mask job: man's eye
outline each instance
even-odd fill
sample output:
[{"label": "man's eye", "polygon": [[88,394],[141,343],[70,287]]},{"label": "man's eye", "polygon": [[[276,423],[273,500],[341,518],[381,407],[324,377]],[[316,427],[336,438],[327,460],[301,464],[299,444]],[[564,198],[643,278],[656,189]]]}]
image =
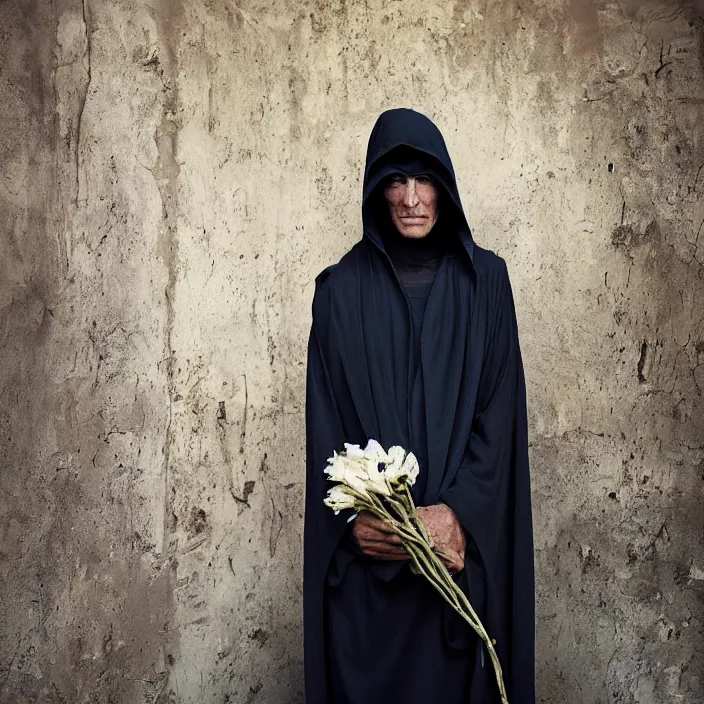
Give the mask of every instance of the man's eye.
[{"label": "man's eye", "polygon": [[402,185],[407,183],[407,179],[405,176],[398,174],[400,175],[395,175],[391,178],[390,183],[393,185]]},{"label": "man's eye", "polygon": [[416,177],[416,181],[419,183],[424,184],[429,184],[433,181],[429,175],[420,175]]}]

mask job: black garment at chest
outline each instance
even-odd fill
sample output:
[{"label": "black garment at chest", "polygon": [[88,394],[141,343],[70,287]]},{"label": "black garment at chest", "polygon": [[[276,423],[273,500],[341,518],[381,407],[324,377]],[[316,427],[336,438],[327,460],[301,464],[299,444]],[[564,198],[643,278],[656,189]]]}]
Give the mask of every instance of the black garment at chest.
[{"label": "black garment at chest", "polygon": [[417,482],[413,489],[414,500],[422,503],[427,485],[428,475],[428,445],[423,367],[421,353],[423,323],[429,297],[432,290],[436,274],[443,265],[445,258],[452,255],[447,250],[447,245],[438,244],[439,238],[432,232],[427,238],[428,242],[405,240],[397,235],[385,238],[385,244],[396,274],[405,294],[408,304],[410,332],[410,343],[408,373],[408,418],[410,435],[408,448],[417,455],[421,469]]},{"label": "black garment at chest", "polygon": [[[374,561],[364,557],[349,534],[335,552],[326,578],[325,601],[325,620],[327,632],[327,666],[330,685],[330,703],[336,704],[425,704],[435,700],[457,704],[468,700],[474,662],[476,638],[467,625],[446,607],[431,586],[410,571],[407,563]],[[400,258],[393,264],[407,302],[409,335],[408,398],[410,441],[408,447],[416,453],[421,469],[413,491],[415,500],[421,504],[428,484],[427,434],[423,368],[421,350],[424,317],[436,274],[444,266],[443,257],[418,260],[417,251],[413,262]],[[467,587],[464,574],[462,586]]]},{"label": "black garment at chest", "polygon": [[413,434],[412,443],[422,469],[413,490],[416,500],[423,496],[427,485],[427,431],[425,418],[424,377],[420,357],[421,334],[424,315],[428,299],[432,286],[432,281],[428,283],[408,283],[403,286],[410,305],[412,329],[412,344],[411,359],[409,367],[410,373],[410,391],[411,425]]},{"label": "black garment at chest", "polygon": [[449,483],[448,466],[459,466],[466,447],[466,430],[455,427],[451,420],[459,406],[472,403],[473,380],[466,378],[469,370],[466,362],[470,345],[470,306],[472,288],[467,256],[445,256],[439,264],[426,297],[409,296],[399,281],[393,282],[393,274],[377,270],[391,266],[373,253],[369,259],[373,269],[365,274],[355,306],[337,297],[331,298],[331,320],[343,325],[350,316],[359,317],[363,334],[362,338],[345,335],[347,344],[340,348],[341,362],[364,427],[363,445],[367,438],[377,438],[385,446],[400,445],[416,454],[424,471],[423,490],[416,486],[416,499],[422,505],[435,504],[444,481]]}]

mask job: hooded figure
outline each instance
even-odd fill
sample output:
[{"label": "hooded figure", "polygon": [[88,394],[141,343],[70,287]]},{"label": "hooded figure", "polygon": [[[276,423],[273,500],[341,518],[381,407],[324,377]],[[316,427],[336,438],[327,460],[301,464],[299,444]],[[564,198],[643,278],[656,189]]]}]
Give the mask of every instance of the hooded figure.
[{"label": "hooded figure", "polygon": [[[383,112],[373,129],[368,145],[363,192],[363,237],[340,261],[317,276],[308,353],[306,416],[307,436],[307,471],[304,546],[304,616],[306,704],[460,704],[492,704],[499,700],[493,667],[480,640],[422,577],[412,574],[407,562],[377,560],[366,555],[352,536],[348,510],[336,515],[324,505],[327,459],[346,442],[363,445],[372,437],[386,448],[397,444],[417,455],[421,471],[413,492],[418,506],[446,505],[452,509],[465,535],[464,569],[456,576],[493,640],[501,663],[510,704],[534,704],[534,575],[525,386],[511,286],[504,260],[474,243],[461,203],[449,154],[438,128],[424,115],[404,108]],[[430,178],[437,192],[438,221],[423,239],[404,238],[394,225],[383,192],[391,179],[422,176]]]}]

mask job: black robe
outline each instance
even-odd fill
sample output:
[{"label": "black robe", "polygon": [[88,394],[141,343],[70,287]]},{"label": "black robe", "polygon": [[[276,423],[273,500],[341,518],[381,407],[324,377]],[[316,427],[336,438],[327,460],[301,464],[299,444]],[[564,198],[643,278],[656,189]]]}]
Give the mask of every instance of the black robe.
[{"label": "black robe", "polygon": [[[435,702],[485,704],[498,701],[493,669],[479,640],[419,576],[411,574],[407,564],[372,560],[362,555],[349,538],[348,511],[336,515],[322,504],[328,485],[324,472],[327,458],[345,442],[364,444],[373,437],[385,447],[398,444],[418,455],[423,475],[415,492],[420,505],[444,503],[452,508],[467,534],[466,568],[459,578],[496,646],[503,669],[510,704],[534,704],[534,576],[525,387],[512,294],[505,261],[474,243],[461,206],[452,165],[439,129],[426,117],[409,109],[383,112],[373,129],[368,148],[363,195],[363,238],[338,263],[318,275],[313,305],[313,323],[309,342],[306,413],[307,439],[307,471],[304,543],[304,617],[306,701],[310,704],[379,704]],[[413,311],[384,245],[384,231],[389,225],[377,188],[413,150],[422,154],[439,189],[440,218],[431,235],[445,238],[450,251],[437,270],[423,315],[419,350],[414,349]],[[417,352],[423,381],[419,394],[412,369]]]}]

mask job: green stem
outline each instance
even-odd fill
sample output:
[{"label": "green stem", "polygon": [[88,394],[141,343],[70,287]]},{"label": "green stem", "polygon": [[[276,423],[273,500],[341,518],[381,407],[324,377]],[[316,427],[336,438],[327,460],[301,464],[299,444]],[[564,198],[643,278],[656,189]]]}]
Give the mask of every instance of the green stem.
[{"label": "green stem", "polygon": [[409,509],[408,514],[413,526],[424,539],[421,548],[425,554],[423,561],[416,559],[414,564],[439,592],[452,608],[469,624],[482,640],[486,646],[494,668],[502,704],[508,704],[501,665],[491,640],[469,600],[460,587],[455,583],[445,565],[430,546],[427,532],[418,516],[408,484],[404,484],[404,499]]},{"label": "green stem", "polygon": [[[455,583],[452,579],[446,567],[435,551],[431,549],[433,561],[441,571],[447,573],[447,579],[459,593],[464,604],[473,618],[481,625],[481,622],[466,596],[462,591]],[[417,513],[408,485],[404,483],[405,496],[411,508],[409,514],[415,525],[428,544],[430,543],[427,532]],[[484,631],[484,635],[489,636]]]},{"label": "green stem", "polygon": [[456,610],[460,608],[460,604],[452,590],[448,588],[437,574],[428,560],[423,550],[414,546],[408,549],[413,561],[420,573],[424,575],[449,604]]},{"label": "green stem", "polygon": [[394,511],[397,515],[399,519],[406,523],[408,522],[409,512],[403,501],[399,498],[393,495],[390,497],[386,497],[386,502]]},{"label": "green stem", "polygon": [[393,517],[386,508],[376,502],[372,503],[367,497],[354,490],[347,489],[357,500],[357,509],[367,511],[379,518],[392,528],[404,540],[414,543],[422,543],[421,539],[413,532],[411,524],[402,523]]},{"label": "green stem", "polygon": [[439,569],[437,563],[431,565],[427,555],[420,555],[417,546],[409,550],[416,567],[430,582],[453,609],[469,624],[482,640],[486,646],[494,668],[502,704],[508,704],[502,673],[502,668],[493,644],[481,622],[476,615],[464,593],[451,577],[444,564],[440,563]]},{"label": "green stem", "polygon": [[[461,616],[478,635],[486,646],[494,668],[502,704],[508,704],[501,666],[492,642],[468,598],[452,578],[444,563],[430,545],[428,533],[418,515],[408,485],[403,483],[403,491],[398,491],[394,497],[384,497],[388,506],[374,493],[363,494],[349,487],[346,489],[357,501],[357,509],[368,511],[389,525],[401,538],[413,564],[416,568],[440,594],[445,601]],[[395,515],[390,514],[392,509]]]},{"label": "green stem", "polygon": [[424,525],[420,519],[408,484],[404,483],[403,486],[405,502],[409,508],[408,513],[415,526],[428,544],[430,544],[430,537]]}]

